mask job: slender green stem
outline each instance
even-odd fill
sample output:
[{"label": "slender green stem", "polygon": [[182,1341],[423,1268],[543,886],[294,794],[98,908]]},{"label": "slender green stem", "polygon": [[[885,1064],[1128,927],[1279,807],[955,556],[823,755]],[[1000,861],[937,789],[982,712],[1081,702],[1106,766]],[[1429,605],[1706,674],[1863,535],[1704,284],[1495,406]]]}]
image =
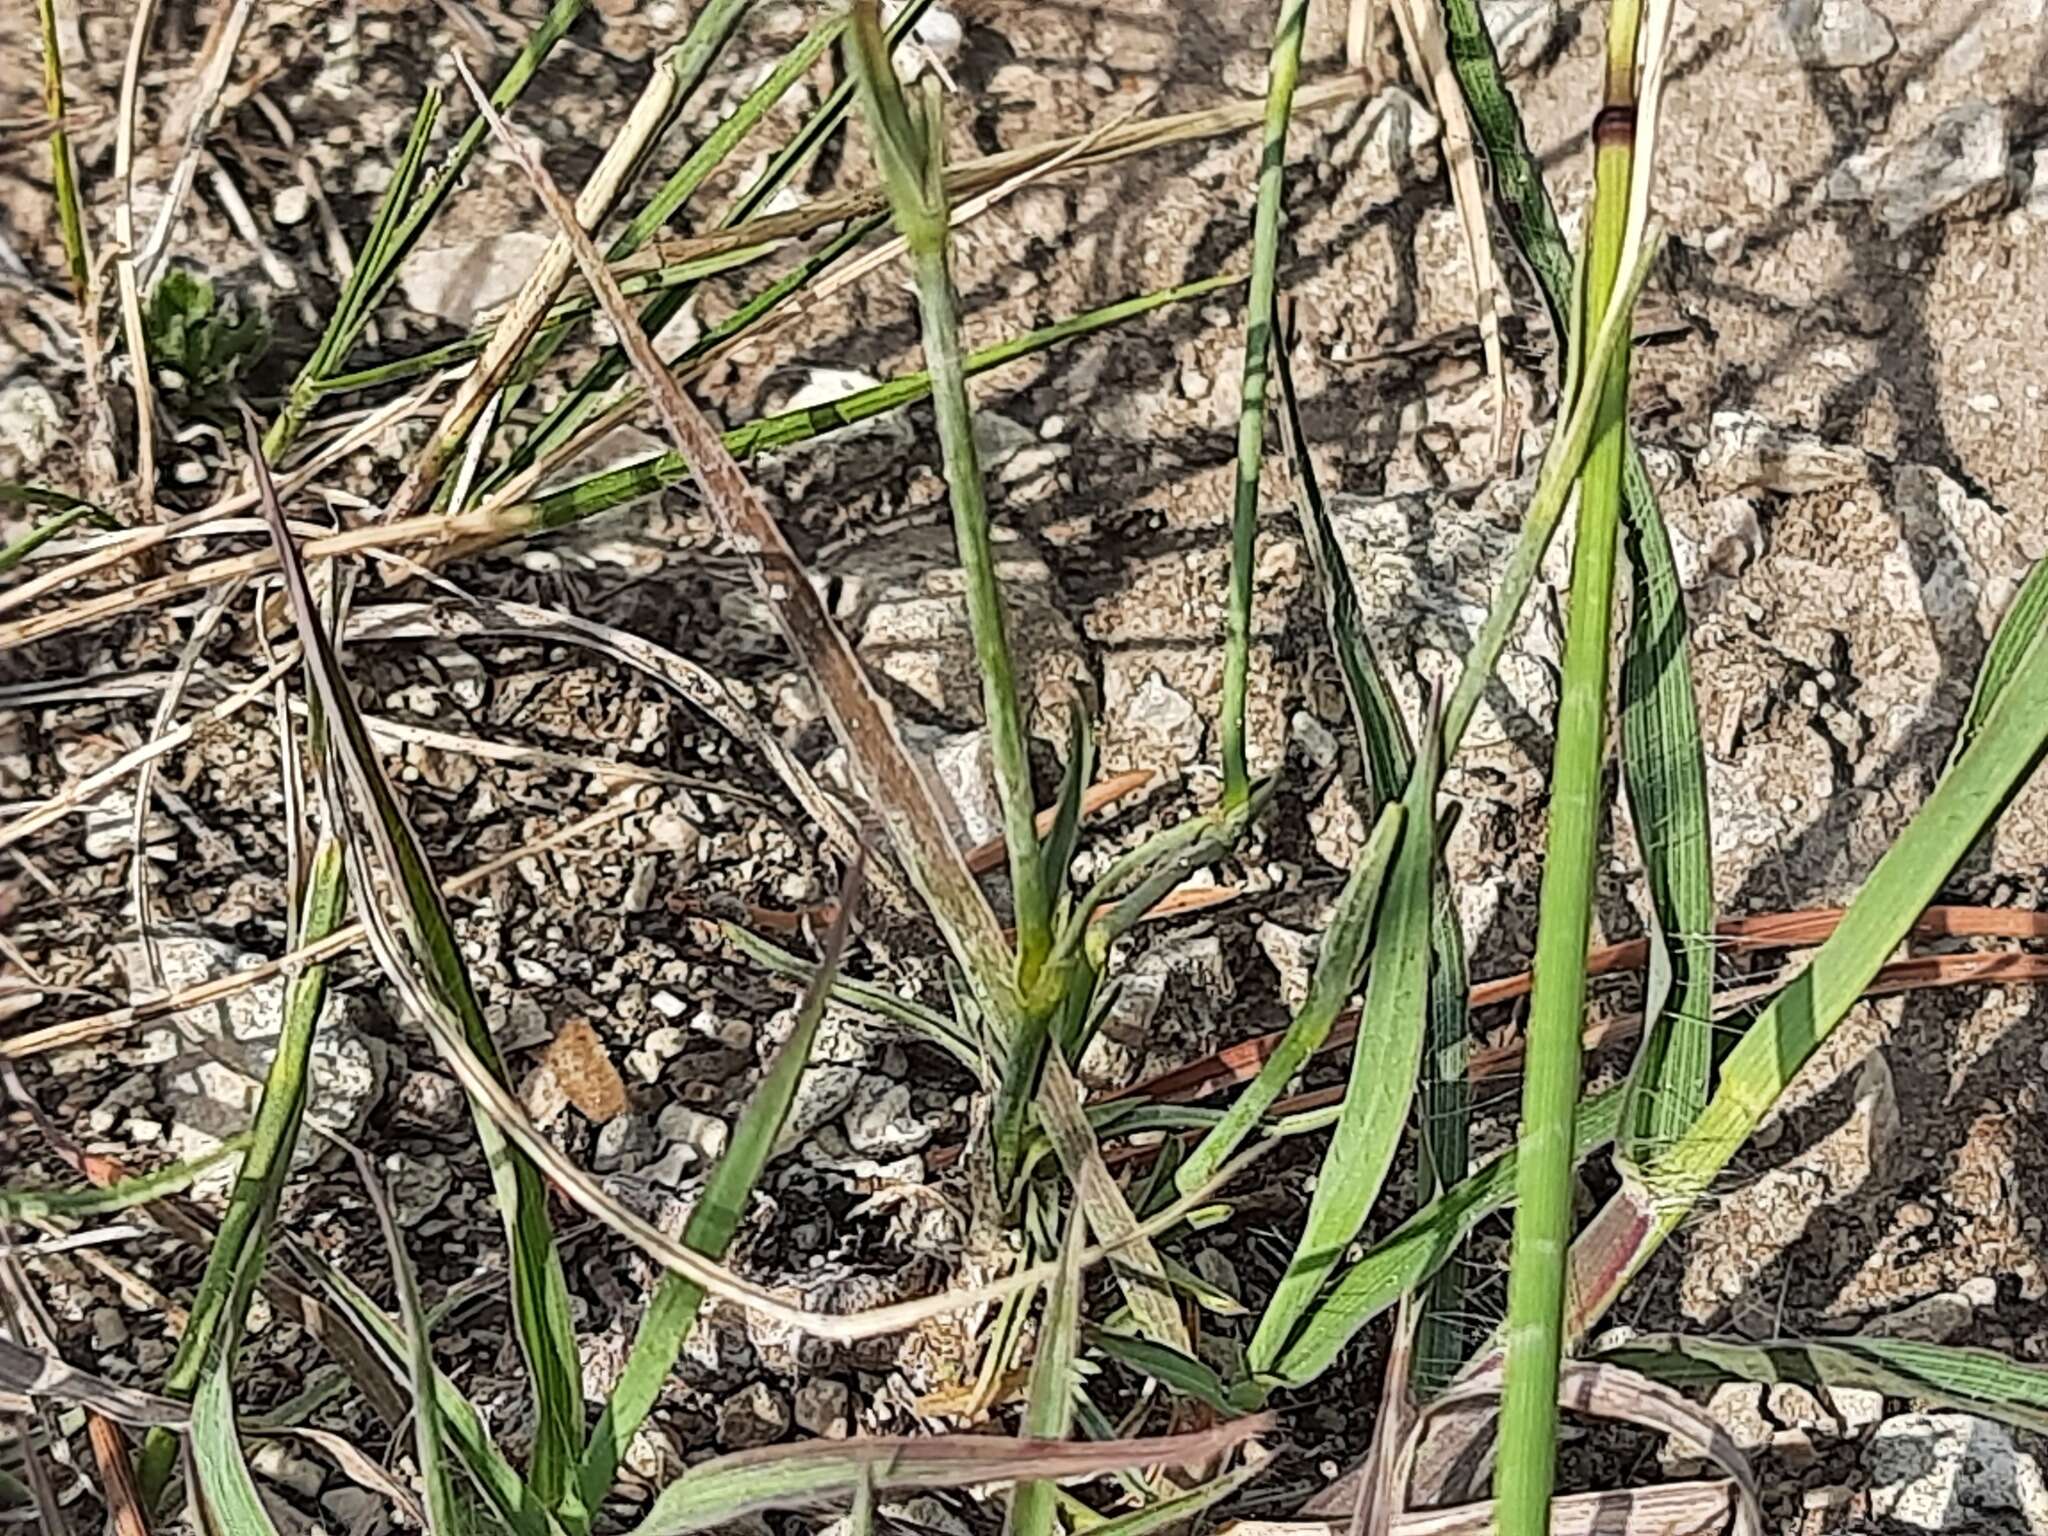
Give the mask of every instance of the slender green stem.
[{"label": "slender green stem", "polygon": [[[1594,440],[1582,475],[1553,774],[1523,1094],[1517,1207],[1508,1294],[1508,1363],[1502,1410],[1499,1518],[1503,1536],[1546,1536],[1554,1481],[1558,1378],[1572,1203],[1573,1119],[1579,1093],[1586,956],[1601,823],[1601,792],[1609,697],[1609,661],[1629,360],[1626,349],[1584,387],[1600,390]],[[1628,214],[1633,161],[1633,103],[1638,10],[1636,0],[1616,0],[1610,19],[1606,105],[1596,123],[1596,189],[1588,277],[1588,313],[1603,313],[1617,283]]]},{"label": "slender green stem", "polygon": [[67,267],[78,303],[83,311],[92,304],[91,256],[84,225],[76,162],[65,121],[67,107],[54,0],[37,0],[38,19],[43,52],[45,108],[51,126],[49,139],[52,179]]},{"label": "slender green stem", "polygon": [[[288,993],[278,1040],[257,1106],[249,1153],[243,1162],[162,1390],[170,1397],[189,1398],[196,1391],[216,1340],[236,1334],[262,1268],[267,1232],[296,1147],[308,1091],[307,1068],[326,989],[327,965],[315,962],[300,972]],[[330,837],[316,849],[304,904],[302,939],[310,944],[330,936],[339,927],[346,905],[346,880],[341,844]],[[179,1441],[169,1430],[152,1430],[145,1439],[137,1473],[146,1508],[155,1506],[175,1462]]]},{"label": "slender green stem", "polygon": [[849,56],[858,80],[877,162],[886,184],[895,220],[911,256],[920,303],[922,337],[952,511],[1006,841],[1018,938],[1018,988],[1027,992],[1051,951],[1051,909],[1035,824],[1035,805],[1025,733],[990,536],[990,520],[959,339],[957,295],[950,270],[948,207],[944,188],[943,129],[936,90],[928,91],[914,115],[896,78],[876,5],[867,0],[853,8]]},{"label": "slender green stem", "polygon": [[1253,239],[1253,265],[1248,300],[1237,449],[1237,469],[1232,524],[1232,557],[1220,727],[1226,802],[1241,805],[1251,793],[1246,744],[1246,709],[1249,680],[1254,564],[1265,425],[1265,409],[1288,127],[1299,70],[1308,0],[1282,0],[1271,52]]}]

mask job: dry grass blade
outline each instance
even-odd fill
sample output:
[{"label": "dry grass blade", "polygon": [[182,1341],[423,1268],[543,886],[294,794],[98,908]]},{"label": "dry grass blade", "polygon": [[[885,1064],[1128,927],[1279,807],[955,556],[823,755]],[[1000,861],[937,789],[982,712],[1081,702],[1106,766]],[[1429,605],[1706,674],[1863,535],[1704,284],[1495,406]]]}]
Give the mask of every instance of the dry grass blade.
[{"label": "dry grass blade", "polygon": [[1097,1442],[1025,1439],[969,1434],[815,1442],[738,1452],[696,1466],[663,1491],[633,1536],[677,1536],[769,1509],[804,1508],[849,1497],[865,1475],[877,1492],[916,1488],[945,1488],[1033,1479],[1064,1481],[1092,1477],[1139,1466],[1202,1466],[1273,1426],[1273,1418],[1261,1414],[1189,1434]]},{"label": "dry grass blade", "polygon": [[188,1420],[189,1405],[123,1385],[73,1367],[58,1358],[0,1336],[0,1405],[12,1400],[14,1405],[4,1411],[25,1412],[30,1401],[44,1400],[80,1406],[120,1423],[142,1426],[182,1427]]},{"label": "dry grass blade", "polygon": [[1494,405],[1492,451],[1497,462],[1505,446],[1508,409],[1506,365],[1499,312],[1502,284],[1487,221],[1486,203],[1470,119],[1451,62],[1440,0],[1393,0],[1392,9],[1415,72],[1442,124],[1443,142],[1455,207],[1472,269],[1473,302]]},{"label": "dry grass blade", "polygon": [[463,77],[498,135],[521,165],[554,220],[572,243],[578,265],[614,326],[676,447],[685,456],[726,539],[746,558],[750,574],[792,649],[814,681],[835,728],[918,888],[969,971],[985,987],[1007,984],[1007,949],[994,917],[946,828],[929,782],[903,749],[890,714],[777,523],[714,428],[684,395],[641,330],[600,253],[576,224],[573,210],[532,153],[510,130],[465,70]]},{"label": "dry grass blade", "polygon": [[[1604,1363],[1568,1360],[1559,1365],[1558,1405],[1594,1417],[1629,1423],[1694,1442],[1727,1473],[1735,1491],[1734,1536],[1763,1536],[1760,1488],[1745,1455],[1718,1419],[1674,1389],[1635,1372]],[[1495,1360],[1433,1401],[1423,1413],[1404,1450],[1396,1481],[1424,1503],[1441,1503],[1458,1496],[1461,1490],[1432,1481],[1432,1473],[1424,1473],[1420,1487],[1406,1488],[1417,1454],[1432,1423],[1447,1416],[1496,1415],[1504,1377],[1502,1362]]]},{"label": "dry grass blade", "polygon": [[[1723,1536],[1735,1506],[1736,1490],[1732,1481],[1683,1481],[1635,1489],[1561,1495],[1553,1501],[1550,1536]],[[1397,1515],[1390,1525],[1391,1536],[1494,1536],[1497,1510],[1492,1500],[1440,1509],[1411,1511]],[[1222,1527],[1216,1536],[1344,1536],[1346,1519],[1281,1521],[1238,1521]]]}]

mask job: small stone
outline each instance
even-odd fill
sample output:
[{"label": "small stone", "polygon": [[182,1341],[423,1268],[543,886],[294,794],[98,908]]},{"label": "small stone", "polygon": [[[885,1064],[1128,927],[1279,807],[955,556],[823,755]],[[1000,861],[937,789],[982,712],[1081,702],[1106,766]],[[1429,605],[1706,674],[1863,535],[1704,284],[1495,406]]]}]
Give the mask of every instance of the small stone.
[{"label": "small stone", "polygon": [[1871,66],[1889,57],[1896,50],[1896,38],[1887,20],[1863,0],[1785,0],[1780,11],[1780,20],[1799,60],[1810,68],[1837,69]]},{"label": "small stone", "polygon": [[482,313],[506,302],[517,294],[552,241],[549,235],[530,230],[507,232],[481,240],[417,251],[402,265],[398,281],[407,305],[454,327],[469,329]]},{"label": "small stone", "polygon": [[1202,722],[1195,705],[1153,668],[1131,689],[1124,671],[1113,671],[1106,689],[1107,709],[1120,716],[1124,730],[1153,749],[1146,757],[1163,758],[1171,764],[1184,764],[1193,760],[1201,748]]},{"label": "small stone", "polygon": [[1902,1528],[1932,1532],[2048,1531],[2048,1491],[2035,1458],[2018,1450],[2008,1429],[1998,1423],[1959,1413],[1904,1414],[1877,1427],[1864,1456],[1870,1479],[1871,1514]]},{"label": "small stone", "polygon": [[797,1389],[794,1402],[794,1417],[797,1425],[811,1434],[828,1439],[845,1439],[850,1432],[849,1421],[850,1392],[844,1383],[830,1378],[819,1378],[807,1382]]},{"label": "small stone", "polygon": [[658,990],[650,996],[651,1006],[666,1019],[676,1019],[682,1017],[688,1010],[688,1004],[673,993],[665,990]]},{"label": "small stone", "polygon": [[33,378],[20,377],[8,383],[0,392],[0,478],[19,479],[35,471],[62,435],[63,419],[55,399],[46,387]]},{"label": "small stone", "polygon": [[1922,136],[1903,146],[1861,152],[1846,159],[1826,181],[1826,195],[1835,202],[1868,203],[1893,238],[1950,213],[1976,211],[2002,201],[2008,191],[2011,169],[2008,122],[2003,106],[1972,100],[1943,112]]},{"label": "small stone", "polygon": [[1776,425],[1760,415],[1744,411],[1719,411],[1712,416],[1709,440],[1696,462],[1701,483],[1711,493],[1724,496],[1749,491],[1801,494],[1862,482],[1868,472],[1868,458],[1857,448],[1828,444],[1810,434]]},{"label": "small stone", "polygon": [[1969,1298],[1958,1292],[1946,1291],[1926,1296],[1871,1322],[1865,1331],[1873,1336],[1930,1343],[1948,1342],[1968,1330],[1974,1310]]},{"label": "small stone", "polygon": [[1194,401],[1206,399],[1214,386],[1208,375],[1192,364],[1181,368],[1178,378],[1180,390],[1187,399]]},{"label": "small stone", "polygon": [[682,1471],[685,1464],[681,1448],[674,1432],[651,1419],[642,1424],[629,1441],[621,1460],[626,1469],[650,1484],[658,1486],[670,1481]]},{"label": "small stone", "polygon": [[403,1122],[420,1129],[445,1132],[459,1129],[467,1120],[467,1103],[461,1087],[453,1078],[432,1071],[410,1070],[399,1082],[393,1096],[395,1113]]},{"label": "small stone", "polygon": [[310,1500],[316,1498],[325,1480],[324,1470],[313,1460],[295,1454],[280,1441],[259,1442],[247,1459],[252,1470],[303,1499]]},{"label": "small stone", "polygon": [[1845,1435],[1855,1435],[1880,1423],[1885,1415],[1885,1397],[1881,1391],[1867,1388],[1838,1387],[1828,1389],[1828,1399]]},{"label": "small stone", "polygon": [[1328,163],[1332,170],[1358,169],[1370,182],[1404,184],[1413,176],[1423,151],[1436,141],[1442,131],[1439,121],[1418,99],[1397,85],[1383,88],[1357,122],[1328,151]]},{"label": "small stone", "polygon": [[592,1167],[599,1172],[631,1171],[653,1152],[656,1144],[655,1130],[646,1117],[632,1112],[612,1119],[599,1128],[592,1154]]},{"label": "small stone", "polygon": [[782,1398],[764,1383],[757,1381],[720,1403],[717,1413],[717,1439],[726,1449],[741,1449],[774,1443],[786,1433],[790,1425],[789,1408]]},{"label": "small stone", "polygon": [[117,1350],[127,1343],[130,1335],[120,1311],[112,1306],[101,1306],[94,1309],[91,1316],[92,1339],[95,1350],[105,1353]]},{"label": "small stone", "polygon": [[930,1138],[931,1128],[914,1116],[909,1085],[877,1075],[866,1075],[858,1083],[844,1121],[849,1146],[859,1155],[881,1158],[899,1157],[923,1147]]},{"label": "small stone", "polygon": [[1480,0],[1480,10],[1504,75],[1512,77],[1536,67],[1546,56],[1557,33],[1561,18],[1559,0]]},{"label": "small stone", "polygon": [[552,1068],[545,1062],[531,1070],[520,1085],[519,1097],[529,1117],[537,1127],[545,1129],[553,1125],[566,1110],[569,1104],[568,1096]]},{"label": "small stone", "polygon": [[1975,1308],[1986,1309],[1995,1307],[1998,1303],[1998,1283],[1995,1277],[1990,1275],[1979,1275],[1964,1281],[1958,1288],[1958,1292]]},{"label": "small stone", "polygon": [[692,1160],[708,1165],[723,1155],[729,1137],[729,1127],[717,1117],[680,1104],[670,1104],[661,1110],[656,1123],[657,1134],[662,1141],[686,1149]]},{"label": "small stone", "polygon": [[1269,920],[1261,923],[1256,935],[1259,946],[1280,976],[1282,1000],[1291,1012],[1299,1011],[1308,993],[1319,943],[1316,935],[1288,928]]},{"label": "small stone", "polygon": [[343,1483],[320,1496],[321,1511],[344,1536],[363,1531],[373,1531],[386,1528],[383,1523],[388,1506],[382,1496],[367,1489]]},{"label": "small stone", "polygon": [[286,186],[279,191],[272,200],[271,211],[274,222],[281,226],[290,227],[298,224],[306,218],[310,210],[311,200],[307,189],[302,185],[295,183]]}]

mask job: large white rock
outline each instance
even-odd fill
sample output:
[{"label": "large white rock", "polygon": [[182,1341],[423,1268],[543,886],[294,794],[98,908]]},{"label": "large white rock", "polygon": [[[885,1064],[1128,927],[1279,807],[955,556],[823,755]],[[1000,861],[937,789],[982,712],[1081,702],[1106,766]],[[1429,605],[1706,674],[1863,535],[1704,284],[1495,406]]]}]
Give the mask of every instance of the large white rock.
[{"label": "large white rock", "polygon": [[1893,238],[1949,213],[1997,203],[2008,188],[2011,171],[2008,118],[2003,106],[1979,100],[1966,102],[1943,112],[1919,138],[1897,147],[1859,152],[1845,160],[1827,180],[1826,193],[1833,201],[1868,203]]}]

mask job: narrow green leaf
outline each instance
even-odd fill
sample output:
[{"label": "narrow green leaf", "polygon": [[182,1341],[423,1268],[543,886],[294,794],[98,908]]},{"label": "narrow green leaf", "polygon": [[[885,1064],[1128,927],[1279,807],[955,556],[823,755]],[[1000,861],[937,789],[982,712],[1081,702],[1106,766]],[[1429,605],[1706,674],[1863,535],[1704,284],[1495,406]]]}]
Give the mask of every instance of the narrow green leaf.
[{"label": "narrow green leaf", "polygon": [[[503,471],[485,484],[488,491],[567,440],[598,412],[604,395],[629,369],[625,349],[615,344],[604,351],[520,445]],[[728,231],[749,219],[788,183],[808,157],[839,127],[854,96],[854,81],[843,79],[718,221],[717,230]],[[690,347],[678,364],[691,361],[719,342],[748,328],[878,228],[885,220],[855,219],[820,252]],[[664,291],[650,303],[638,321],[644,334],[655,337],[680,313],[696,288],[692,285]],[[912,0],[898,14],[888,30],[891,43],[900,42],[933,1]],[[765,82],[727,123],[735,123],[754,106],[763,111],[773,104]]]},{"label": "narrow green leaf", "polygon": [[928,80],[920,120],[912,122],[881,26],[878,0],[854,0],[847,51],[848,69],[856,77],[876,160],[888,189],[895,223],[908,245],[917,289],[922,340],[950,504],[1008,860],[1017,935],[1017,987],[1028,992],[1052,948],[1051,904],[1037,831],[1028,741],[992,544],[992,525],[967,389],[943,184],[944,133],[936,80]]},{"label": "narrow green leaf", "polygon": [[192,1436],[193,1462],[202,1499],[217,1529],[225,1536],[277,1536],[277,1530],[261,1500],[240,1447],[227,1365],[228,1349],[216,1351],[201,1378],[193,1405]]},{"label": "narrow green leaf", "polygon": [[1402,841],[1403,807],[1397,801],[1386,806],[1342,888],[1322,938],[1308,992],[1281,1041],[1215,1127],[1205,1136],[1174,1176],[1177,1187],[1184,1192],[1202,1186],[1242,1144],[1329,1035],[1337,1017],[1356,990],[1365,965],[1383,885]]},{"label": "narrow green leaf", "polygon": [[[1337,1276],[1320,1304],[1313,1309],[1272,1371],[1275,1381],[1290,1387],[1304,1387],[1324,1373],[1362,1328],[1439,1270],[1479,1221],[1513,1203],[1518,1157],[1512,1146],[1413,1215]],[[1619,1125],[1624,1091],[1616,1089],[1586,1098],[1575,1119],[1574,1156],[1581,1161],[1612,1141]]]},{"label": "narrow green leaf", "polygon": [[1425,1034],[1436,845],[1437,740],[1433,727],[1426,736],[1405,796],[1401,843],[1384,900],[1342,1114],[1322,1164],[1294,1256],[1262,1315],[1248,1350],[1249,1369],[1256,1375],[1271,1370],[1365,1222],[1379,1196],[1408,1117],[1420,1067]]},{"label": "narrow green leaf", "polygon": [[[438,1000],[457,1020],[469,1050],[501,1085],[508,1085],[507,1073],[477,1000],[440,887],[388,779],[325,630],[318,620],[312,594],[269,476],[253,418],[245,415],[249,446],[273,542],[321,709],[335,735],[337,755],[365,819],[370,840],[402,898],[413,955]],[[546,1187],[530,1159],[508,1141],[491,1116],[473,1103],[473,1121],[487,1160],[510,1249],[514,1322],[530,1378],[537,1413],[533,1481],[539,1496],[551,1505],[561,1497],[584,1444],[581,1368],[568,1302],[567,1284],[546,1206]]]},{"label": "narrow green leaf", "polygon": [[0,1220],[21,1221],[39,1217],[81,1218],[119,1212],[145,1202],[184,1192],[215,1164],[245,1154],[252,1141],[251,1133],[242,1133],[226,1139],[219,1147],[201,1156],[99,1187],[55,1189],[24,1188],[0,1190]]},{"label": "narrow green leaf", "polygon": [[1988,1349],[1870,1336],[1747,1341],[1669,1334],[1639,1335],[1594,1357],[1675,1386],[1707,1385],[1729,1380],[1769,1383],[1793,1382],[1815,1388],[1862,1388],[1900,1397],[1923,1399],[2040,1434],[2048,1432],[2048,1370]]},{"label": "narrow green leaf", "polygon": [[1155,1380],[1176,1393],[1200,1402],[1224,1418],[1236,1417],[1239,1412],[1222,1377],[1205,1362],[1174,1348],[1125,1332],[1090,1328],[1087,1335],[1090,1346],[1107,1356]]},{"label": "narrow green leaf", "polygon": [[1043,864],[1059,901],[1068,898],[1067,881],[1081,826],[1083,796],[1094,775],[1095,745],[1093,723],[1085,703],[1076,696],[1069,705],[1069,744],[1054,820],[1043,841]]},{"label": "narrow green leaf", "polygon": [[103,526],[114,526],[113,519],[94,504],[62,492],[12,483],[0,483],[0,504],[56,508],[57,515],[37,525],[0,548],[0,575],[11,571],[36,550],[84,520],[91,519]]},{"label": "narrow green leaf", "polygon": [[[952,1017],[877,986],[840,976],[831,981],[829,992],[832,1002],[904,1029],[911,1034],[946,1051],[971,1072],[979,1071],[982,1053]],[[733,924],[723,924],[720,931],[745,956],[768,971],[808,987],[819,971],[817,964],[794,955]]]},{"label": "narrow green leaf", "polygon": [[[1289,339],[1283,336],[1276,354],[1291,460],[1300,492],[1307,544],[1323,595],[1325,618],[1369,776],[1368,804],[1389,804],[1412,772],[1413,748],[1385,672],[1364,628],[1355,586],[1322,495],[1292,374]],[[1469,982],[1464,935],[1448,868],[1438,856],[1427,1025],[1418,1096],[1420,1112],[1418,1203],[1426,1203],[1464,1177],[1469,1159]],[[1462,1357],[1462,1277],[1454,1257],[1434,1275],[1417,1323],[1413,1357],[1419,1390],[1428,1391],[1444,1383],[1444,1363]]]},{"label": "narrow green leaf", "polygon": [[[409,1383],[416,1405],[432,1403],[437,1372],[433,1357],[430,1326],[420,1298],[416,1275],[395,1215],[369,1158],[350,1148],[378,1219],[395,1282],[409,1370]],[[414,1412],[414,1447],[427,1495],[426,1508],[428,1536],[454,1536],[461,1516],[443,1449],[443,1419],[437,1411]]]},{"label": "narrow green leaf", "polygon": [[[465,1469],[496,1515],[516,1536],[559,1536],[560,1527],[497,1446],[473,1405],[438,1368],[433,1375],[431,1404],[440,1418],[446,1442],[462,1460]],[[394,1363],[407,1355],[406,1334],[355,1282],[321,1257],[303,1249],[295,1256]]]},{"label": "narrow green leaf", "polygon": [[[1666,985],[1653,991],[1635,1077],[1636,1101],[1622,1155],[1635,1163],[1685,1129],[1705,1102],[1711,1064],[1714,899],[1703,748],[1690,675],[1688,625],[1665,522],[1640,454],[1631,438],[1622,467],[1624,538],[1634,593],[1623,662],[1621,740],[1623,770],[1653,908],[1652,950],[1666,972]],[[1509,231],[1536,277],[1561,346],[1571,342],[1574,264],[1512,97],[1508,92],[1477,0],[1444,0],[1453,65],[1493,170],[1493,187]]]},{"label": "narrow green leaf", "polygon": [[[1062,1250],[1062,1264],[1048,1291],[1028,1385],[1022,1428],[1025,1435],[1037,1439],[1065,1439],[1071,1432],[1077,1378],[1082,1280],[1077,1260],[1086,1243],[1084,1221],[1077,1201]],[[1012,1487],[1004,1525],[1006,1536],[1053,1536],[1055,1529],[1054,1484],[1030,1479]]]},{"label": "narrow green leaf", "polygon": [[[826,403],[747,422],[723,434],[728,451],[742,459],[811,440],[835,430],[890,413],[926,397],[930,389],[929,375],[920,369]],[[566,526],[683,481],[691,473],[681,453],[669,452],[582,480],[540,496],[528,505],[538,528]],[[1243,279],[1224,275],[1123,300],[968,354],[962,366],[969,377],[1114,326],[1168,305],[1196,298]]]},{"label": "narrow green leaf", "polygon": [[[164,1384],[165,1394],[179,1399],[192,1395],[209,1358],[238,1332],[265,1261],[268,1234],[295,1154],[308,1092],[311,1050],[326,993],[328,965],[316,962],[299,971],[287,993],[276,1050],[268,1067],[244,1157]],[[316,845],[304,895],[299,932],[303,942],[318,942],[338,929],[346,912],[347,888],[341,846],[331,834]],[[166,1431],[146,1435],[136,1469],[145,1507],[155,1507],[175,1463],[177,1443]]]},{"label": "narrow green leaf", "polygon": [[[727,1150],[714,1167],[683,1231],[684,1244],[711,1259],[722,1257],[744,1215],[752,1193],[776,1145],[810,1056],[843,956],[861,885],[861,865],[851,866],[839,894],[839,910],[826,935],[820,960],[808,979],[794,1025],[736,1122]],[[564,1520],[572,1530],[586,1529],[612,1484],[618,1462],[670,1376],[706,1293],[696,1283],[672,1272],[665,1272],[643,1317],[619,1379],[598,1420],[576,1474],[574,1502],[564,1508]]]}]

